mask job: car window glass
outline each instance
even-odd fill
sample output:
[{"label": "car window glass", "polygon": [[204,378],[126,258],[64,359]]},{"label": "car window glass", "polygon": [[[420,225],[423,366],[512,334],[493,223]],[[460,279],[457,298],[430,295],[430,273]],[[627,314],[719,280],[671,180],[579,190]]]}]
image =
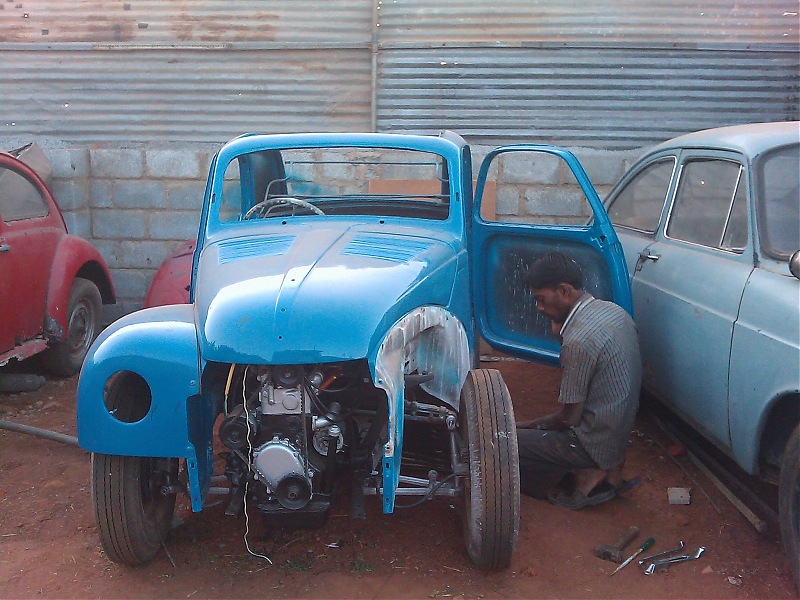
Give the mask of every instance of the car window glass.
[{"label": "car window glass", "polygon": [[481,199],[481,215],[485,220],[506,223],[517,223],[584,226],[590,221],[593,213],[585,192],[573,174],[569,165],[562,157],[542,151],[519,148],[495,154],[488,163]]},{"label": "car window glass", "polygon": [[32,182],[17,172],[8,168],[0,166],[0,216],[7,222],[46,216],[48,212],[48,205]]},{"label": "car window glass", "polygon": [[759,231],[763,245],[767,253],[777,258],[785,259],[800,248],[800,168],[800,145],[795,144],[776,149],[759,162],[758,174],[761,218],[762,226]]},{"label": "car window glass", "polygon": [[229,163],[226,169],[224,177],[224,186],[219,213],[221,221],[228,221],[237,220],[242,210],[242,196],[241,192],[242,186],[240,175],[239,162],[235,160]]},{"label": "car window glass", "polygon": [[739,253],[743,252],[747,244],[748,236],[747,188],[742,171],[730,212],[730,216],[723,237],[721,248],[731,251]]},{"label": "car window glass", "polygon": [[656,230],[667,194],[675,163],[674,156],[658,161],[647,166],[629,181],[621,191],[617,194],[608,210],[610,218],[613,224],[652,233]]},{"label": "car window glass", "polygon": [[239,156],[227,166],[224,178],[224,187],[219,207],[219,221],[226,222],[262,218],[320,214],[329,215],[372,215],[444,220],[448,218],[450,205],[450,181],[446,162],[441,156],[428,152],[386,148],[333,147],[323,150],[296,148],[263,151]]},{"label": "car window glass", "polygon": [[682,168],[678,188],[667,231],[669,237],[715,248],[720,247],[739,181],[741,166],[734,161],[708,159],[688,161]]}]

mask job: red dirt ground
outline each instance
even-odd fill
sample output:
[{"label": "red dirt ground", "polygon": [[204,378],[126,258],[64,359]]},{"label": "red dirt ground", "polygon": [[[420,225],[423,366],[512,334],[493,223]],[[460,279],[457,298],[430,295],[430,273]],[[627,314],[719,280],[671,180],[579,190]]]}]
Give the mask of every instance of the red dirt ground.
[{"label": "red dirt ground", "polygon": [[[458,522],[448,501],[438,499],[420,508],[383,515],[375,498],[367,498],[368,519],[351,521],[346,497],[338,500],[326,525],[319,529],[265,533],[257,516],[250,521],[249,547],[272,558],[274,565],[249,555],[244,545],[245,521],[224,516],[221,504],[194,515],[183,502],[177,510],[182,523],[167,542],[175,567],[163,551],[149,566],[129,569],[110,562],[101,551],[94,524],[89,487],[90,456],[81,449],[7,431],[0,431],[0,598],[64,597],[69,598],[208,598],[239,597],[310,598],[796,598],[781,544],[773,535],[761,536],[688,461],[685,465],[723,513],[718,515],[697,487],[688,506],[670,506],[666,488],[694,485],[652,440],[669,443],[646,417],[640,417],[628,456],[625,476],[640,475],[645,482],[619,499],[575,512],[523,496],[520,538],[511,568],[498,574],[474,570],[463,548]],[[48,383],[36,392],[0,395],[0,418],[75,435],[75,378]],[[672,548],[682,539],[691,550],[702,544],[707,550],[699,560],[673,566],[667,574],[643,575],[634,562],[612,578],[607,576],[615,566],[592,555],[595,544],[612,542],[631,524],[642,529],[639,538],[626,550],[628,554],[649,535],[657,540],[652,552]],[[559,370],[515,361],[483,364],[502,370],[513,399],[518,421],[551,411],[558,388]]]}]

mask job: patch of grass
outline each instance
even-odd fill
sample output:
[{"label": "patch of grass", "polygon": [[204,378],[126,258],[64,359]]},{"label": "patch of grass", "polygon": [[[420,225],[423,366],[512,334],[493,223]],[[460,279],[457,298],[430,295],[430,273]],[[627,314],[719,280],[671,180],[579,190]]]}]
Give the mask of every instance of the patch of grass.
[{"label": "patch of grass", "polygon": [[288,567],[294,570],[305,571],[310,570],[315,562],[315,557],[311,554],[303,554],[287,560]]},{"label": "patch of grass", "polygon": [[374,566],[370,563],[366,561],[359,559],[354,559],[352,563],[352,570],[356,572],[369,572],[374,571]]}]

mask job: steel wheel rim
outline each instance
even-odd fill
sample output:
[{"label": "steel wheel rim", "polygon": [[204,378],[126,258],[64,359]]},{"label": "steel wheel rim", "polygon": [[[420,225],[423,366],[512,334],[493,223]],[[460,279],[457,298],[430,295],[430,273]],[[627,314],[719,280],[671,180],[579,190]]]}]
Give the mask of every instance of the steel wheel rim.
[{"label": "steel wheel rim", "polygon": [[86,299],[82,299],[76,306],[70,317],[67,332],[67,342],[69,355],[73,357],[78,357],[85,353],[88,349],[94,336],[94,327],[93,310],[90,302]]}]

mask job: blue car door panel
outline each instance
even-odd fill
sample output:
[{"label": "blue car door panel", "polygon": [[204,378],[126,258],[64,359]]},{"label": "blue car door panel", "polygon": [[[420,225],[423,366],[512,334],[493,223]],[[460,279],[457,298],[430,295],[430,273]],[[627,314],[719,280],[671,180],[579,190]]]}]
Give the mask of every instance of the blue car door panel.
[{"label": "blue car door panel", "polygon": [[[526,145],[502,147],[490,152],[484,161],[478,177],[472,227],[473,233],[470,255],[472,259],[475,315],[480,332],[492,346],[519,357],[557,364],[560,344],[551,331],[549,319],[538,314],[532,295],[525,282],[527,270],[535,259],[549,252],[560,251],[570,256],[580,265],[584,275],[585,289],[597,297],[614,301],[630,312],[632,308],[629,280],[622,249],[597,193],[576,158],[569,151],[553,146]],[[497,218],[488,220],[481,208],[490,190],[496,196]],[[525,214],[537,214],[535,220]]]}]

